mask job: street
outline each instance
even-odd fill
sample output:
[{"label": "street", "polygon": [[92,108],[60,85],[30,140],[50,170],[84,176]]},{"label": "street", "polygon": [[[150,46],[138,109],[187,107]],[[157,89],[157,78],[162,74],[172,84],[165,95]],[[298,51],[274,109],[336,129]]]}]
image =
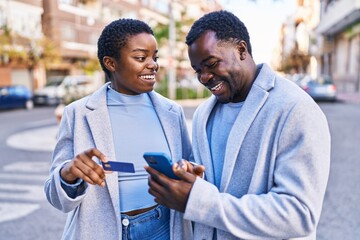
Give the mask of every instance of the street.
[{"label": "street", "polygon": [[[51,206],[46,200],[43,189],[44,182],[48,175],[51,157],[51,144],[41,143],[42,137],[50,134],[55,138],[55,132],[50,130],[56,126],[56,120],[54,116],[54,107],[41,107],[29,111],[25,110],[0,111],[0,205],[0,233],[1,239],[13,239],[20,240],[35,239],[39,240],[60,239],[65,221],[65,215]],[[358,204],[360,200],[360,131],[359,127],[360,111],[360,105],[348,103],[339,102],[335,103],[318,103],[328,118],[332,139],[332,149],[331,170],[322,213],[317,235],[319,240],[338,239],[357,239],[360,235],[360,208]],[[191,106],[183,106],[189,125],[195,107]],[[40,142],[41,146],[33,147],[34,142]]]}]

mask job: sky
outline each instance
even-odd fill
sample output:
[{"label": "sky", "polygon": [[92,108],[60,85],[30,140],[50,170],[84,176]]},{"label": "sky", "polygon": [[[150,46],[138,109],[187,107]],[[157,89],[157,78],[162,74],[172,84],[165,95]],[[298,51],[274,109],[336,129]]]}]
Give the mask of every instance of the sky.
[{"label": "sky", "polygon": [[247,28],[250,36],[250,40],[252,45],[253,57],[256,63],[265,62],[271,64],[272,53],[279,39],[279,36],[281,25],[287,17],[291,15],[295,12],[296,0],[258,0],[254,2],[250,0],[222,0],[226,10],[233,12],[236,15],[243,21]]}]

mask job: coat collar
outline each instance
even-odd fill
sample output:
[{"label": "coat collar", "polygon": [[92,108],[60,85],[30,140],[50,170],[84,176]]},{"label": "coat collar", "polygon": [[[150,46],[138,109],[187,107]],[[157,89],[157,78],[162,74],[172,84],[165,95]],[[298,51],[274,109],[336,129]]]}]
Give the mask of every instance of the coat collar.
[{"label": "coat collar", "polygon": [[180,159],[175,159],[175,156],[182,156],[181,151],[183,150],[177,146],[179,146],[179,139],[181,139],[181,130],[179,127],[179,117],[174,108],[174,103],[170,102],[170,100],[166,99],[157,93],[153,91],[148,93],[152,102],[160,122],[166,138],[169,148],[171,154],[171,158],[176,161]]},{"label": "coat collar", "polygon": [[[108,111],[106,99],[107,89],[110,83],[106,83],[97,91],[92,94],[89,98],[88,102],[86,103],[86,107],[93,111],[87,113],[87,118],[96,146],[106,152],[111,153],[110,157],[115,158],[115,153],[111,129],[111,125]],[[165,134],[165,136],[168,142],[170,150],[172,156],[175,156],[175,139],[171,136],[180,136],[181,132],[176,126],[177,120],[177,115],[173,108],[175,104],[165,99],[157,93],[151,90],[148,94],[152,102]],[[111,139],[105,139],[104,136],[109,136]],[[178,135],[173,135],[175,130]]]},{"label": "coat collar", "polygon": [[[106,83],[98,90],[89,96],[86,106],[91,111],[86,114],[86,119],[90,129],[96,148],[103,152],[107,153],[109,158],[115,159],[115,151],[110,119],[107,104],[107,89],[110,83]],[[176,156],[177,151],[181,151],[181,149],[176,148],[179,138],[175,139],[174,136],[181,136],[181,131],[178,126],[178,118],[176,113],[173,109],[173,105],[168,101],[163,100],[163,97],[153,91],[148,93],[153,104],[156,112],[159,119],[169,146],[172,157]],[[107,178],[107,186],[112,199],[114,208],[119,205],[118,200],[119,192],[117,180],[117,174],[110,174]]]},{"label": "coat collar", "polygon": [[241,110],[239,114],[236,119],[228,138],[227,145],[225,153],[224,161],[220,191],[227,191],[231,178],[240,148],[249,129],[258,114],[258,113],[265,103],[269,95],[269,91],[274,87],[275,83],[275,74],[266,63],[261,65],[257,66],[262,68],[254,82]]},{"label": "coat collar", "polygon": [[[257,66],[261,68],[261,69],[251,88],[249,93],[239,114],[236,119],[231,131],[230,131],[225,152],[224,162],[222,175],[222,179],[220,185],[220,191],[224,192],[227,191],[240,148],[245,137],[251,125],[255,119],[258,113],[267,100],[269,93],[275,84],[275,74],[268,65],[264,63],[264,64]],[[207,105],[201,109],[203,118],[197,121],[203,121],[204,124],[200,124],[201,128],[198,137],[200,138],[192,141],[197,141],[199,150],[198,156],[205,156],[200,158],[200,161],[207,166],[206,175],[209,182],[214,182],[214,178],[211,160],[210,146],[209,146],[206,130],[206,123],[217,101],[215,96],[211,96],[205,104]],[[203,143],[208,143],[208,144],[201,144]]]}]

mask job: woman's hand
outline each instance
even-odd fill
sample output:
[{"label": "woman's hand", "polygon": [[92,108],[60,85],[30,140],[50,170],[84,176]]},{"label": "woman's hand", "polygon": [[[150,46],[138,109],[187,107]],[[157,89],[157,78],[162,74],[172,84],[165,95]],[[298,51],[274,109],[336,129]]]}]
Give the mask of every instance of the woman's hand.
[{"label": "woman's hand", "polygon": [[74,159],[69,162],[61,169],[60,174],[63,180],[70,184],[74,183],[80,178],[92,185],[98,185],[104,187],[105,185],[105,172],[103,168],[92,159],[94,157],[98,157],[103,163],[108,161],[105,155],[95,148],[87,150],[82,153],[78,154]]}]

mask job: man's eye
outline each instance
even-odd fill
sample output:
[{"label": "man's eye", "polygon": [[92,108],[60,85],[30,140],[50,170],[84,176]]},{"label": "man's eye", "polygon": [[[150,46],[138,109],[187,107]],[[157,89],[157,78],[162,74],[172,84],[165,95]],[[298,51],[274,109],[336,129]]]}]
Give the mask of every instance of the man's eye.
[{"label": "man's eye", "polygon": [[212,62],[205,65],[207,66],[205,67],[212,68],[216,66],[218,62]]},{"label": "man's eye", "polygon": [[159,58],[160,57],[154,57],[154,61],[157,62]]}]

